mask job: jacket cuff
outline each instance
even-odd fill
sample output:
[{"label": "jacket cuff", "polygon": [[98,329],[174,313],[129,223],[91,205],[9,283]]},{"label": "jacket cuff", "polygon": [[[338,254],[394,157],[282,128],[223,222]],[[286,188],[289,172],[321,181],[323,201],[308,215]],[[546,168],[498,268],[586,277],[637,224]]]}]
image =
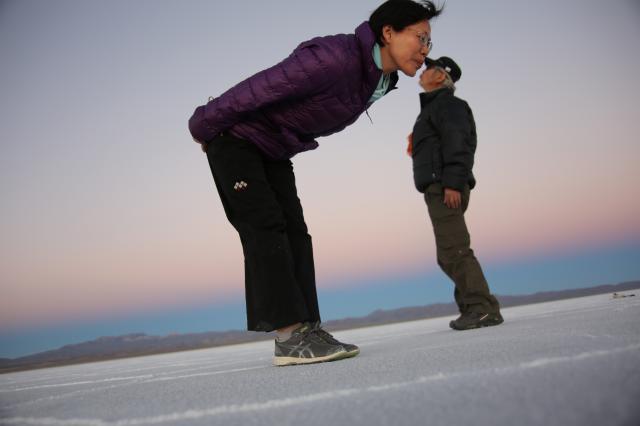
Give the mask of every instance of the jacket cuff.
[{"label": "jacket cuff", "polygon": [[457,176],[443,175],[442,180],[442,186],[445,188],[450,188],[462,192],[467,184],[467,179]]},{"label": "jacket cuff", "polygon": [[201,143],[205,143],[212,139],[217,134],[213,130],[208,127],[204,118],[204,106],[197,107],[192,116],[189,120],[189,130],[193,138]]}]

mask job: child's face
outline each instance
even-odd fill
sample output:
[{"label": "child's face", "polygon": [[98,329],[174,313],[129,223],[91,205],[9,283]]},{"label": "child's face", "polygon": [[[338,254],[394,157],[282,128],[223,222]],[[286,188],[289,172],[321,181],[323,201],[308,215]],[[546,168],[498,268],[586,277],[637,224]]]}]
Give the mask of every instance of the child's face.
[{"label": "child's face", "polygon": [[444,73],[441,69],[431,66],[424,69],[420,76],[419,80],[419,84],[424,91],[432,91],[440,87],[441,83],[446,79]]}]

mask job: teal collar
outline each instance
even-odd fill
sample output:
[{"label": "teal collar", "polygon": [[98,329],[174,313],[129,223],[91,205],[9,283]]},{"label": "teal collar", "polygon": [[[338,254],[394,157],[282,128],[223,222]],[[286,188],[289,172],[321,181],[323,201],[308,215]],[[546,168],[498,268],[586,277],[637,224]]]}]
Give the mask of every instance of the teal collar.
[{"label": "teal collar", "polygon": [[377,67],[381,70],[383,69],[382,66],[381,52],[380,47],[378,43],[374,43],[373,54],[373,58],[375,63]]},{"label": "teal collar", "polygon": [[[377,87],[369,101],[369,103],[373,103],[385,95],[388,89],[390,81],[390,75],[386,75],[383,73],[378,83]],[[378,69],[382,70],[382,63],[380,46],[375,42],[372,53],[373,59]]]}]

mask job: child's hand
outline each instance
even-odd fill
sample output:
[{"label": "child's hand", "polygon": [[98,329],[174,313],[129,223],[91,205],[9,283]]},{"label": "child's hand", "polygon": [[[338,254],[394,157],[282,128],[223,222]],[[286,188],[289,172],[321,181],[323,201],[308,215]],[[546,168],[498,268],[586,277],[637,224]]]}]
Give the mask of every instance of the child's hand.
[{"label": "child's hand", "polygon": [[444,188],[444,204],[451,209],[456,209],[460,207],[462,202],[461,197],[461,193],[456,190],[448,188]]},{"label": "child's hand", "polygon": [[407,137],[408,144],[406,152],[408,153],[406,154],[410,156],[412,155],[413,141],[413,133],[410,133]]}]

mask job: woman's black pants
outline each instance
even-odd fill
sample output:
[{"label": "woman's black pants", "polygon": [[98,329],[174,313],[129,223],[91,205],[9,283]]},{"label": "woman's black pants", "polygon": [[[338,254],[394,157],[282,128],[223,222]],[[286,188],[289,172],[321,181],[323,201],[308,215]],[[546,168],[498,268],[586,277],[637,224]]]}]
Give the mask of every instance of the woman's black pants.
[{"label": "woman's black pants", "polygon": [[245,270],[245,293],[248,329],[256,331],[270,331],[303,321],[320,321],[316,290],[312,243],[303,215],[303,211],[297,193],[291,160],[274,161],[265,157],[253,143],[226,134],[218,137],[207,144],[207,156],[214,180],[228,220],[239,233],[243,249]]}]

